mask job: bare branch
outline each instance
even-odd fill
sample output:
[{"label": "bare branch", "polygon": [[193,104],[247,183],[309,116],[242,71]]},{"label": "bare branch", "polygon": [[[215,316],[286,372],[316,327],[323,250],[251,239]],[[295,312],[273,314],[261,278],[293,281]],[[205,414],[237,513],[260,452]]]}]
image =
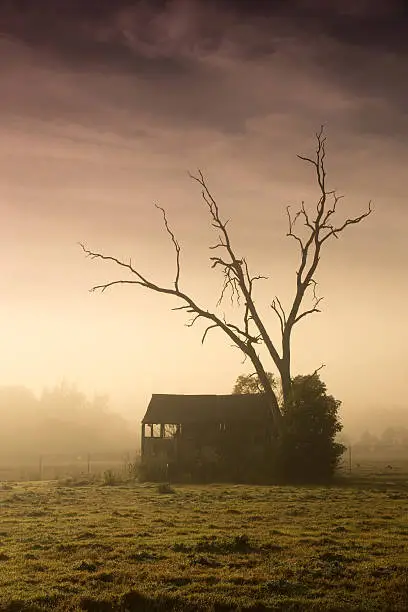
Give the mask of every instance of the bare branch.
[{"label": "bare branch", "polygon": [[316,368],[314,372],[311,375],[312,377],[316,375],[319,371],[325,367],[326,367],[326,364],[322,364],[317,368]]},{"label": "bare branch", "polygon": [[[291,378],[290,373],[291,336],[294,325],[306,316],[315,312],[320,312],[319,305],[322,299],[316,296],[316,286],[315,275],[320,261],[323,244],[331,237],[338,238],[340,233],[350,225],[357,224],[364,220],[372,212],[371,201],[367,211],[356,217],[347,219],[339,224],[334,221],[337,211],[339,202],[342,197],[333,190],[328,189],[326,184],[327,178],[325,165],[326,155],[326,140],[324,134],[324,125],[316,135],[317,143],[314,157],[298,155],[298,158],[312,166],[318,186],[318,195],[314,217],[308,212],[303,201],[296,214],[287,209],[287,214],[289,226],[287,235],[298,242],[300,251],[300,262],[296,274],[296,281],[295,294],[285,325],[282,324],[283,318],[276,302],[274,310],[280,317],[282,336],[282,365],[280,369],[284,397],[290,397]],[[301,308],[306,291],[313,284],[313,305],[301,312]],[[303,220],[304,231],[296,230],[299,218]]]},{"label": "bare branch", "polygon": [[240,350],[245,353],[249,351],[247,344],[241,337],[222,320],[216,314],[203,309],[189,296],[183,292],[178,288],[170,288],[161,286],[147,279],[130,264],[125,263],[117,258],[105,255],[88,249],[81,243],[80,244],[82,249],[89,258],[112,261],[121,267],[125,268],[136,276],[136,280],[122,280],[112,281],[93,287],[90,291],[95,291],[99,288],[102,292],[110,287],[119,284],[132,284],[144,287],[156,292],[174,296],[186,302],[181,306],[176,308],[176,310],[184,310],[195,315],[191,321],[185,325],[192,326],[197,319],[201,317],[210,321],[216,326],[223,330]]},{"label": "bare branch", "polygon": [[268,277],[263,275],[257,275],[250,278],[250,282],[253,283],[254,281],[261,280],[268,280]]},{"label": "bare branch", "polygon": [[276,295],[274,299],[271,304],[271,307],[277,315],[279,319],[282,336],[283,336],[287,321],[286,316],[286,314],[280,301],[278,297]]},{"label": "bare branch", "polygon": [[199,184],[202,189],[202,197],[210,213],[213,227],[219,231],[219,242],[216,246],[216,248],[223,246],[229,258],[229,261],[220,258],[212,259],[215,265],[224,266],[224,275],[227,270],[237,279],[235,287],[242,295],[245,300],[246,310],[245,321],[249,323],[248,313],[250,313],[253,323],[257,327],[262,338],[276,366],[280,363],[280,357],[256,308],[252,295],[252,284],[245,272],[245,264],[242,258],[237,257],[232,247],[228,231],[226,227],[228,222],[224,222],[220,216],[218,204],[209,189],[203,174],[200,169],[197,176],[190,174],[191,178]]},{"label": "bare branch", "polygon": [[[294,324],[298,323],[301,319],[308,315],[317,312],[315,313],[319,313],[322,311],[315,306],[314,307],[301,313],[302,314],[298,315],[294,321]],[[319,298],[317,301],[317,305],[321,300],[323,300],[323,298]]]},{"label": "bare branch", "polygon": [[180,289],[179,288],[180,268],[180,246],[173,232],[170,228],[168,222],[165,209],[155,203],[155,207],[161,211],[163,216],[163,221],[167,232],[170,236],[174,246],[176,253],[176,274],[174,284],[176,290]]},{"label": "bare branch", "polygon": [[275,295],[275,299],[277,303],[282,314],[282,319],[283,317],[284,324],[286,324],[286,315],[283,307],[278,297],[276,296]]},{"label": "bare branch", "polygon": [[[94,259],[101,259],[106,261],[110,261],[126,269],[133,274],[134,274],[140,279],[141,283],[147,283],[148,281],[134,268],[130,261],[128,264],[122,261],[115,257],[102,254],[101,253],[93,252],[86,248],[82,242],[78,242],[79,245],[87,257]],[[97,287],[98,289],[101,287]]]},{"label": "bare branch", "polygon": [[312,285],[313,287],[313,298],[316,302],[318,299],[316,294],[317,282],[315,279],[311,278],[309,282],[309,286]]},{"label": "bare branch", "polygon": [[[126,263],[116,258],[92,251],[81,244],[82,249],[89,258],[97,259],[109,260],[126,269],[135,275],[136,279],[111,281],[101,285],[95,286],[92,290],[100,289],[103,293],[108,287],[118,284],[132,284],[142,286],[156,292],[174,296],[186,302],[180,306],[174,308],[173,310],[184,310],[189,313],[193,314],[192,319],[186,323],[186,326],[191,327],[195,324],[198,319],[202,318],[210,321],[210,325],[205,329],[201,342],[205,341],[208,331],[217,327],[221,329],[233,342],[236,347],[240,349],[245,356],[250,358],[253,363],[257,363],[259,361],[252,345],[260,342],[260,336],[255,336],[249,333],[249,329],[240,329],[237,325],[228,322],[224,319],[220,319],[216,314],[202,308],[188,295],[181,291],[178,284],[173,288],[161,286],[149,280],[144,276],[130,263]],[[273,417],[275,422],[281,416],[275,410]]]},{"label": "bare branch", "polygon": [[302,239],[296,234],[294,233],[293,229],[296,222],[300,214],[300,211],[298,211],[293,219],[292,219],[290,211],[290,206],[287,206],[286,211],[287,209],[287,212],[289,227],[288,231],[286,235],[289,237],[292,237],[299,243],[301,251],[303,251],[304,247]]},{"label": "bare branch", "polygon": [[219,326],[217,324],[213,324],[213,325],[208,326],[205,330],[201,340],[201,343],[204,344],[205,340],[207,335],[210,330],[215,328]]},{"label": "bare branch", "polygon": [[218,264],[219,265],[225,268],[229,268],[232,272],[234,269],[234,265],[223,260],[222,258],[218,257],[211,257],[210,259],[213,263],[212,262],[211,268],[215,268]]},{"label": "bare branch", "polygon": [[368,208],[366,211],[357,217],[346,220],[341,226],[335,227],[333,225],[325,224],[323,229],[329,229],[329,231],[324,237],[319,240],[321,244],[327,240],[330,236],[334,236],[337,240],[339,238],[338,234],[342,232],[347,226],[357,224],[369,216],[373,211],[372,207],[372,203],[373,202],[369,201]]},{"label": "bare branch", "polygon": [[333,215],[336,211],[337,205],[340,199],[341,199],[345,196],[339,195],[337,195],[335,191],[333,191],[329,193],[331,195],[333,199],[333,203],[332,208],[328,208],[326,214],[322,220],[321,223],[321,227],[322,229],[326,227],[326,224],[331,215]]},{"label": "bare branch", "polygon": [[199,313],[193,316],[191,320],[186,323],[185,322],[186,327],[192,327],[195,323],[202,315]]},{"label": "bare branch", "polygon": [[231,290],[230,302],[232,307],[234,304],[234,296],[239,307],[240,303],[240,296],[238,286],[238,280],[230,275],[230,271],[226,271],[224,277],[224,281],[220,296],[217,302],[217,307],[220,306],[224,298],[227,289]]},{"label": "bare branch", "polygon": [[221,234],[218,235],[218,237],[219,241],[220,242],[214,245],[209,247],[210,250],[213,250],[221,247],[222,248],[227,248],[227,245],[223,242]]},{"label": "bare branch", "polygon": [[304,156],[298,154],[297,157],[301,160],[311,164],[317,168],[318,167],[316,161],[308,157]]},{"label": "bare branch", "polygon": [[115,281],[112,281],[104,284],[92,286],[89,290],[91,292],[101,291],[102,294],[106,289],[107,289],[115,285],[124,284],[143,285],[143,283],[139,281],[129,280],[119,280]]},{"label": "bare branch", "polygon": [[309,228],[313,231],[314,230],[314,226],[311,221],[310,222],[309,216],[306,210],[304,201],[302,201],[301,206],[299,213],[301,215],[304,217],[304,225]]},{"label": "bare branch", "polygon": [[[338,238],[340,233],[349,225],[358,224],[371,213],[371,201],[367,210],[357,217],[351,218],[336,226],[332,221],[337,210],[338,201],[342,198],[334,190],[330,191],[326,187],[326,176],[325,161],[326,153],[324,131],[323,125],[316,135],[317,145],[314,158],[298,155],[298,158],[310,164],[314,167],[320,195],[316,207],[317,217],[312,221],[303,202],[295,215],[291,214],[289,208],[287,211],[289,226],[288,236],[296,239],[300,247],[301,259],[297,274],[296,292],[288,320],[286,334],[290,337],[290,331],[294,324],[308,314],[320,311],[317,307],[320,302],[314,292],[314,307],[299,314],[299,310],[307,287],[314,282],[314,275],[319,264],[322,245],[332,236]],[[303,217],[305,226],[309,234],[304,238],[294,231],[294,226],[299,217]]]}]

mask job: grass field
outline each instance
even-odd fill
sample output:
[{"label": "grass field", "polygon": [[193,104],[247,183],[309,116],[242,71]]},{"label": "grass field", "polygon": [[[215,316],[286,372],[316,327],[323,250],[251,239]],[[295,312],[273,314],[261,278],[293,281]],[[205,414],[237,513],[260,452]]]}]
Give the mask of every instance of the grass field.
[{"label": "grass field", "polygon": [[406,477],[390,481],[390,477],[328,488],[318,487],[176,486],[168,491],[151,484],[108,486],[49,482],[0,485],[0,609],[8,612],[50,610],[124,611],[143,610],[358,610],[375,611],[408,610],[408,487]]}]

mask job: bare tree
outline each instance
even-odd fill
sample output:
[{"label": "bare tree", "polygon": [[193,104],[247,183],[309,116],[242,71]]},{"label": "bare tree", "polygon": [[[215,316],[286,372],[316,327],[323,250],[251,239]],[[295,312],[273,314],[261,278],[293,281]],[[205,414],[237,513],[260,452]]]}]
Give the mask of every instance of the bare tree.
[{"label": "bare tree", "polygon": [[[265,346],[280,375],[284,403],[291,400],[291,335],[296,324],[309,315],[320,311],[319,307],[321,300],[316,294],[317,283],[315,277],[324,244],[332,237],[337,238],[348,226],[357,224],[371,214],[371,201],[367,210],[358,216],[336,223],[334,219],[341,196],[327,190],[325,163],[325,136],[322,128],[316,135],[317,147],[313,158],[297,156],[313,168],[319,192],[317,204],[313,212],[307,211],[304,201],[294,214],[287,207],[288,227],[287,235],[298,242],[300,261],[296,276],[295,294],[290,308],[286,311],[277,296],[272,300],[271,307],[280,322],[280,345],[272,340],[255,304],[253,295],[254,283],[266,277],[251,274],[246,259],[237,255],[233,247],[227,226],[229,221],[222,218],[217,201],[212,194],[201,171],[195,176],[189,176],[200,185],[202,198],[208,210],[212,226],[217,231],[218,239],[210,248],[214,255],[210,257],[211,267],[221,270],[223,277],[223,284],[217,307],[221,304],[227,292],[231,292],[231,300],[242,306],[242,319],[239,325],[226,320],[225,316],[208,310],[182,290],[180,281],[181,267],[180,257],[181,251],[180,244],[169,225],[165,209],[156,205],[162,214],[164,227],[172,242],[175,254],[175,273],[172,285],[162,286],[147,278],[131,261],[127,262],[114,257],[90,250],[84,244],[80,245],[87,256],[113,262],[132,275],[127,281],[121,279],[94,286],[91,291],[102,290],[120,284],[139,285],[155,292],[174,296],[183,303],[173,310],[185,310],[193,316],[187,325],[191,326],[201,319],[207,322],[202,338],[203,343],[209,331],[217,328],[222,330],[252,363],[269,402],[275,433],[280,431],[282,414],[268,375],[256,349],[261,343]],[[308,289],[312,295],[312,306],[301,309]],[[305,227],[302,233],[297,230],[300,223]]]}]

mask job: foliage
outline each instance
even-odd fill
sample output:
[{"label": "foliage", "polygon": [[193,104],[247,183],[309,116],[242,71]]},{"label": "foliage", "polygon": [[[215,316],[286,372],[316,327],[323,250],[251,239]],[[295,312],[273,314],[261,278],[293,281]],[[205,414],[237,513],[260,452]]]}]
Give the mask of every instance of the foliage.
[{"label": "foliage", "polygon": [[[292,380],[292,400],[285,405],[281,401],[281,408],[283,415],[283,428],[272,452],[270,469],[275,477],[284,482],[325,482],[331,479],[346,447],[336,441],[337,434],[343,429],[338,417],[338,413],[341,403],[332,396],[327,394],[326,386],[317,372],[312,375],[298,376]],[[261,388],[260,381],[256,375],[241,375],[237,379],[234,389],[235,394],[240,389],[245,393],[259,393]],[[268,373],[277,390],[277,385],[273,375]]]},{"label": "foliage", "polygon": [[[255,374],[243,374],[237,377],[232,393],[235,394],[252,394],[263,393],[264,391],[259,379],[259,377]],[[277,390],[278,388],[278,384],[274,374],[270,372],[266,372],[267,377],[271,385],[272,389]]]},{"label": "foliage", "polygon": [[340,459],[345,449],[343,445],[336,442],[336,435],[343,429],[338,417],[338,411],[342,402],[327,394],[326,385],[320,379],[319,374],[315,374],[306,376],[296,376],[292,382],[292,401],[283,407],[284,419],[284,425],[278,446],[278,472],[281,480],[295,482],[322,482],[329,481],[333,476]]}]

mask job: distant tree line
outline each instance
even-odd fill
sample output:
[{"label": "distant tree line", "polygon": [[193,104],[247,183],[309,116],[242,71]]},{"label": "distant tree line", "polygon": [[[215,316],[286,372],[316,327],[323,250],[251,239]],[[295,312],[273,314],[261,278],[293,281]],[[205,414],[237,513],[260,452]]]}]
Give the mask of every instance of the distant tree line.
[{"label": "distant tree line", "polygon": [[136,442],[136,432],[128,421],[120,415],[110,410],[107,396],[96,396],[91,399],[72,385],[64,383],[51,389],[44,390],[39,397],[26,387],[0,387],[0,455],[11,457],[27,457],[35,454],[48,453],[53,454],[95,452],[112,452],[135,448]]},{"label": "distant tree line", "polygon": [[384,429],[382,433],[376,435],[367,430],[361,434],[360,438],[352,445],[356,452],[366,453],[364,452],[382,454],[391,452],[404,453],[408,456],[408,427],[402,426],[392,426]]}]

